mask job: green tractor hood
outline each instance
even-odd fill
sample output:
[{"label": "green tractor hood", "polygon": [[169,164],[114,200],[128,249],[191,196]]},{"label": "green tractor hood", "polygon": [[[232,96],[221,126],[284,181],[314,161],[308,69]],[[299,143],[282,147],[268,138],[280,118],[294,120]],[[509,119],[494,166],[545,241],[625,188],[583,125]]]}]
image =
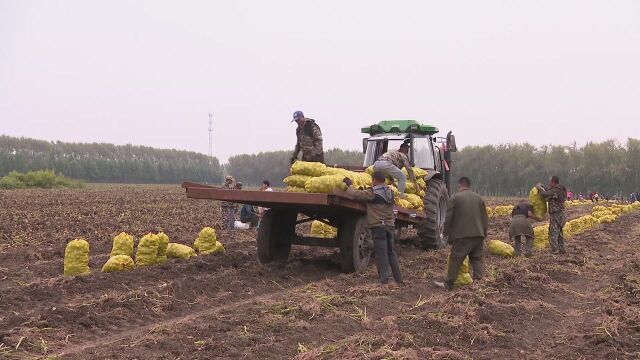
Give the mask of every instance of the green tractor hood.
[{"label": "green tractor hood", "polygon": [[361,129],[361,132],[372,135],[383,133],[413,133],[423,135],[430,135],[440,132],[436,127],[430,125],[420,124],[414,120],[383,120],[378,123]]}]

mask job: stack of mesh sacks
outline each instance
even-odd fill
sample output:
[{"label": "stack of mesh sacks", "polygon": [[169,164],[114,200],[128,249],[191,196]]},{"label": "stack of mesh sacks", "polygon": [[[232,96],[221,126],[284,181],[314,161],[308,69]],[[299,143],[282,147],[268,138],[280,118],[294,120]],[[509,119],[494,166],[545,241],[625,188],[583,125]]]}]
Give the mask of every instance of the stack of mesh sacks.
[{"label": "stack of mesh sacks", "polygon": [[[426,188],[427,186],[425,178],[428,174],[426,170],[414,166],[413,171],[416,178],[417,188],[413,182],[409,180],[408,173],[405,168],[401,169],[407,178],[406,182],[405,191],[406,198],[402,199],[399,195],[400,194],[397,188],[397,181],[389,177],[387,178],[386,183],[391,189],[394,194],[395,201],[395,205],[401,207],[411,209],[415,209],[420,211],[424,211],[424,199],[426,195]],[[373,165],[366,169],[367,174],[373,174]]]},{"label": "stack of mesh sacks", "polygon": [[490,207],[486,207],[486,212],[488,217],[491,218],[495,217],[495,214],[494,210]]},{"label": "stack of mesh sacks", "polygon": [[194,243],[194,249],[202,254],[213,254],[224,253],[225,250],[223,245],[217,240],[217,237],[214,229],[210,227],[204,227],[200,232],[198,237]]},{"label": "stack of mesh sacks", "polygon": [[337,235],[337,228],[326,224],[320,221],[314,220],[311,225],[311,236],[321,238],[335,238]]},{"label": "stack of mesh sacks", "polygon": [[346,191],[346,186],[343,182],[344,177],[349,177],[353,182],[354,186],[360,190],[372,185],[372,179],[370,175],[365,173],[359,173],[340,168],[333,168],[317,162],[312,162],[296,161],[291,167],[289,176],[282,181],[288,186],[287,192],[329,193],[338,188]]},{"label": "stack of mesh sacks", "polygon": [[132,269],[135,265],[133,258],[134,239],[132,235],[122,232],[114,238],[109,260],[102,266],[102,272],[111,272],[122,271]]},{"label": "stack of mesh sacks", "polygon": [[618,215],[622,212],[622,209],[617,208],[613,207],[595,206],[592,209],[592,216],[597,219],[598,223],[611,223],[617,220]]},{"label": "stack of mesh sacks", "polygon": [[[365,172],[356,172],[340,168],[328,167],[322,163],[312,162],[296,161],[291,167],[289,176],[283,180],[287,187],[287,192],[331,193],[336,189],[346,190],[346,186],[342,180],[346,177],[350,178],[353,182],[354,188],[361,190],[372,186],[372,177],[373,169],[371,165]],[[387,182],[395,196],[395,205],[402,207],[411,209],[424,210],[423,198],[426,194],[426,182],[423,178],[427,175],[426,171],[420,168],[414,168],[414,173],[417,179],[418,189],[412,182],[408,181],[405,191],[407,195],[406,199],[400,199],[398,190],[392,179],[388,179]],[[406,173],[406,169],[402,171]]]},{"label": "stack of mesh sacks", "polygon": [[499,216],[510,216],[513,210],[514,206],[512,205],[507,205],[503,206],[496,206],[494,210],[494,213],[496,217]]},{"label": "stack of mesh sacks", "polygon": [[167,261],[167,250],[169,246],[169,238],[165,233],[161,232],[157,234],[150,233],[144,236],[139,242],[136,254],[136,265],[141,267],[162,264]]}]

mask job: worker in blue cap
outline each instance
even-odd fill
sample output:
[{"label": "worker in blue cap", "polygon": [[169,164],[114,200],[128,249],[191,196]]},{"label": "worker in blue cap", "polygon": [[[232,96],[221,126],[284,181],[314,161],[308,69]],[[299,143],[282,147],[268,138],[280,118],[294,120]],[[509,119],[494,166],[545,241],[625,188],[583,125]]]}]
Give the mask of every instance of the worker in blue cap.
[{"label": "worker in blue cap", "polygon": [[297,140],[294,151],[290,160],[293,164],[299,157],[299,153],[302,152],[302,161],[317,162],[324,163],[323,141],[320,127],[316,123],[314,119],[306,118],[302,111],[294,111],[292,122],[296,122],[298,126],[296,132]]}]

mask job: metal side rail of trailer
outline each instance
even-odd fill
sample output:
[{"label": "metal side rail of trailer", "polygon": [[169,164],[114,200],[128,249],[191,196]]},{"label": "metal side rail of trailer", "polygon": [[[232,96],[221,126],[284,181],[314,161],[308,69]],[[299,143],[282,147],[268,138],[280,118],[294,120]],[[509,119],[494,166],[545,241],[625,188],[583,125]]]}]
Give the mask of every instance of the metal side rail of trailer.
[{"label": "metal side rail of trailer", "polygon": [[[226,201],[268,208],[261,220],[257,236],[258,257],[261,263],[286,262],[292,245],[335,247],[340,248],[341,267],[344,272],[360,271],[368,266],[373,248],[370,235],[366,227],[366,205],[352,199],[341,190],[333,194],[274,192],[239,190],[228,190],[201,184],[186,182],[182,186],[186,189],[187,198]],[[323,238],[306,236],[296,233],[296,225],[316,220],[337,228],[337,238]],[[396,227],[403,227],[419,224],[426,216],[424,212],[396,207]]]}]

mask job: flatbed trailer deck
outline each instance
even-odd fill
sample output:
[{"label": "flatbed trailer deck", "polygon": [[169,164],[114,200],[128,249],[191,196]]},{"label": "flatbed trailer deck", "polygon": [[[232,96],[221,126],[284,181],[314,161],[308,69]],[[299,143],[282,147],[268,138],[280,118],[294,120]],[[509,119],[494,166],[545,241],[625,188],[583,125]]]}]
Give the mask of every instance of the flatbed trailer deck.
[{"label": "flatbed trailer deck", "polygon": [[[233,190],[189,182],[185,182],[182,186],[186,190],[187,198],[226,201],[269,208],[265,213],[261,221],[257,236],[258,256],[261,263],[283,262],[287,260],[292,245],[335,247],[340,248],[342,270],[346,272],[360,271],[367,267],[372,251],[370,235],[366,226],[366,204],[352,199],[344,191],[337,191],[333,194],[276,192]],[[336,238],[318,238],[296,233],[296,225],[317,220],[338,228]],[[419,224],[426,215],[423,211],[395,207],[397,228]]]}]

